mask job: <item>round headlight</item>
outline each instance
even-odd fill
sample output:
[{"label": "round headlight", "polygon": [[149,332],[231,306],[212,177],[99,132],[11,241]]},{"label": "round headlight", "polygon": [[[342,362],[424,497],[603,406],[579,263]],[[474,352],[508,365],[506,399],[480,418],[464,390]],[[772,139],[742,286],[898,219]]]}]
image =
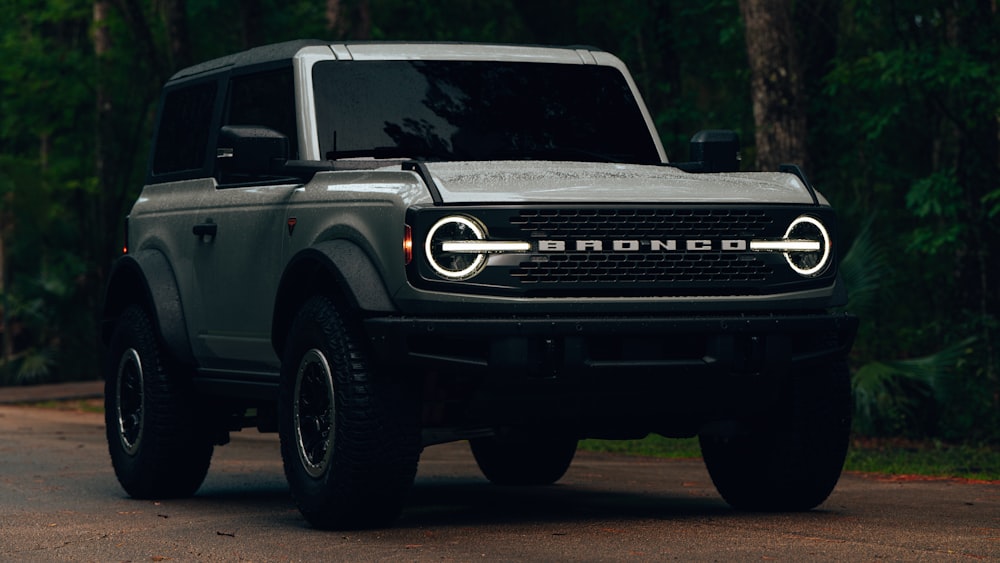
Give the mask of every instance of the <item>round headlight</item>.
[{"label": "round headlight", "polygon": [[785,242],[790,243],[801,243],[806,250],[789,250],[784,253],[786,259],[791,268],[801,275],[806,276],[814,276],[823,272],[827,266],[831,255],[831,243],[829,235],[823,224],[818,220],[809,216],[800,216],[792,222],[785,234]]},{"label": "round headlight", "polygon": [[428,232],[425,242],[424,249],[429,263],[436,273],[450,280],[460,280],[469,278],[479,273],[486,264],[486,256],[481,253],[457,252],[444,251],[443,247],[444,243],[475,241],[482,241],[487,238],[485,228],[477,221],[471,218],[463,216],[448,216],[435,223]]}]

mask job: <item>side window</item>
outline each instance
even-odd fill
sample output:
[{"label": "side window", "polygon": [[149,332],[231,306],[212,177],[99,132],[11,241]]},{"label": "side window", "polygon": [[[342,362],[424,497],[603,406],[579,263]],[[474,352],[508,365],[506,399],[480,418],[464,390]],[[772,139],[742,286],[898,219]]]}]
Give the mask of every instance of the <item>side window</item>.
[{"label": "side window", "polygon": [[205,164],[217,88],[217,82],[209,82],[174,90],[166,94],[159,123],[152,166],[153,176],[202,169]]},{"label": "side window", "polygon": [[231,85],[228,112],[224,125],[248,125],[268,127],[285,135],[289,139],[290,158],[297,159],[298,155],[294,87],[292,70],[289,68],[280,70],[232,78]]}]

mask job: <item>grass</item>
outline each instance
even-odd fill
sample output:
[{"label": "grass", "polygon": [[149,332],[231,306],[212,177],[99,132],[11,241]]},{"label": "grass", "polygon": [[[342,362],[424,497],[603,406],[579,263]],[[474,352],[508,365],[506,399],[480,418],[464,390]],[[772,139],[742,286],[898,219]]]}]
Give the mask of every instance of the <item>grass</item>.
[{"label": "grass", "polygon": [[651,434],[644,439],[632,440],[606,440],[588,439],[580,442],[580,448],[589,451],[677,459],[697,459],[701,457],[700,447],[697,438],[684,438],[676,439],[663,437],[659,435]]},{"label": "grass", "polygon": [[884,474],[932,477],[947,477],[987,481],[1000,481],[1000,447],[948,444],[937,441],[913,441],[897,439],[876,439],[855,438],[849,451],[846,466],[848,470]]},{"label": "grass", "polygon": [[[845,465],[847,471],[911,477],[916,476],[927,478],[955,478],[982,481],[1000,481],[1000,447],[947,444],[936,441],[915,441],[896,439],[873,439],[857,437],[852,442]],[[591,451],[677,459],[689,459],[700,458],[700,449],[696,438],[668,439],[654,434],[642,440],[583,440],[580,448]]]}]

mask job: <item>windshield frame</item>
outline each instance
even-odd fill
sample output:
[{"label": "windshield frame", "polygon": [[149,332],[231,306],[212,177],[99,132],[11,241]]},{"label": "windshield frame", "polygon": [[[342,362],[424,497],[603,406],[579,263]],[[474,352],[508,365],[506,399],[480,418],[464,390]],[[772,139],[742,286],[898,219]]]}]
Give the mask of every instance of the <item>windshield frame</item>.
[{"label": "windshield frame", "polygon": [[[303,140],[304,158],[319,160],[342,158],[423,158],[429,160],[549,160],[661,164],[667,161],[647,110],[622,62],[612,55],[601,52],[593,53],[597,65],[571,64],[549,60],[440,59],[430,58],[404,59],[373,59],[340,61],[314,52],[301,57],[301,63],[296,65],[300,79],[299,83],[306,91],[298,96],[298,102],[316,112],[304,119],[306,127],[300,127],[300,133],[316,132]],[[624,146],[630,146],[629,151],[614,153],[615,141],[593,141],[603,135],[594,135],[588,140],[595,143],[580,146],[562,141],[525,147],[501,146],[501,150],[457,151],[446,143],[433,148],[428,146],[399,148],[398,137],[390,138],[385,133],[385,127],[372,137],[382,137],[381,141],[363,145],[347,143],[332,150],[327,123],[337,111],[323,105],[331,103],[324,89],[330,89],[335,82],[331,75],[366,73],[370,71],[369,64],[392,68],[383,76],[394,77],[392,72],[404,69],[410,74],[411,82],[417,82],[423,109],[419,108],[413,114],[424,114],[421,118],[424,123],[439,118],[433,125],[439,126],[449,119],[427,109],[427,95],[433,89],[438,96],[450,86],[424,72],[425,81],[411,79],[423,70],[449,68],[450,63],[468,68],[483,68],[496,75],[504,73],[518,79],[511,69],[521,69],[536,75],[523,80],[521,87],[536,88],[531,81],[549,69],[565,75],[584,77],[588,80],[596,76],[605,87],[614,82],[610,95],[618,96],[618,110],[629,111],[627,137],[619,129],[616,133]],[[503,128],[504,124],[495,118],[494,123],[475,117],[477,128],[466,126],[473,134],[493,133],[495,128]],[[567,119],[572,121],[586,103],[572,100],[565,103],[572,107]],[[396,114],[396,119],[418,121],[409,111]],[[458,116],[477,115],[475,108],[479,100],[472,99],[473,108]],[[465,77],[464,84],[482,88]],[[564,99],[550,96],[562,104]],[[539,127],[534,133],[548,130]],[[375,131],[370,125],[366,130]],[[581,78],[576,84],[584,84]],[[454,129],[444,134],[455,133]]]}]

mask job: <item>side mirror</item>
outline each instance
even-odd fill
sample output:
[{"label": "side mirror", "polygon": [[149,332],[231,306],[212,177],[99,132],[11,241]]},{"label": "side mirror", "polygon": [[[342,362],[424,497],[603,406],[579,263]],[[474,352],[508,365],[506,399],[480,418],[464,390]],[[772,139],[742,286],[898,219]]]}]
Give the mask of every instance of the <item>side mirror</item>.
[{"label": "side mirror", "polygon": [[217,160],[219,168],[224,176],[265,176],[275,174],[288,159],[290,150],[288,138],[279,132],[266,127],[247,125],[227,125],[220,129],[217,145]]},{"label": "side mirror", "polygon": [[692,161],[703,163],[703,172],[738,172],[740,165],[740,144],[738,135],[732,130],[703,130],[695,134],[690,141],[690,157]]},{"label": "side mirror", "polygon": [[703,130],[695,134],[690,140],[690,162],[669,163],[668,165],[688,172],[697,173],[738,172],[740,167],[740,144],[738,135],[732,130]]}]

